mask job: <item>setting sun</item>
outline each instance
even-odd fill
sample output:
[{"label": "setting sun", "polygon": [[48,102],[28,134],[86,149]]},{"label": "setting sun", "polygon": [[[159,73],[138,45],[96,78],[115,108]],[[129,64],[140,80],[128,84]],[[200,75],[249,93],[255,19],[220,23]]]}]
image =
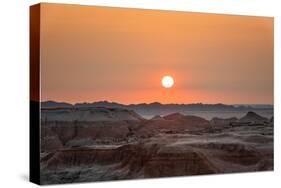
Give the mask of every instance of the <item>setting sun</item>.
[{"label": "setting sun", "polygon": [[174,79],[170,76],[164,76],[162,79],[162,86],[166,88],[169,88],[173,86],[174,84]]}]

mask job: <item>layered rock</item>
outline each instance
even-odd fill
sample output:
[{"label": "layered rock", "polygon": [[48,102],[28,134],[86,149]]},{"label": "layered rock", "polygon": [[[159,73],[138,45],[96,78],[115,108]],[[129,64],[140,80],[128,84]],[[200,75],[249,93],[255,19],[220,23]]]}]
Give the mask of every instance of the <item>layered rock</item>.
[{"label": "layered rock", "polygon": [[236,122],[239,120],[235,117],[227,118],[224,119],[224,118],[213,117],[215,118],[212,118],[210,122],[212,126],[213,125],[229,125],[234,122]]},{"label": "layered rock", "polygon": [[142,120],[143,118],[132,110],[123,109],[119,108],[110,108],[98,107],[95,107],[91,108],[64,108],[46,109],[42,109],[41,112],[41,121],[66,121],[71,122],[76,121],[83,122],[106,121],[112,121],[133,120]]},{"label": "layered rock", "polygon": [[[177,113],[164,116],[156,116],[152,119],[146,120],[140,117],[133,112],[121,109],[92,108],[87,110],[69,108],[71,109],[48,109],[41,121],[41,183],[60,183],[88,181],[97,181],[122,179],[145,178],[206,174],[268,170],[273,170],[273,127],[263,123],[266,119],[252,112],[248,113],[239,120],[235,118],[222,119],[214,117],[210,122],[202,118],[194,116],[188,116]],[[238,126],[212,126],[230,124],[234,121]],[[71,112],[75,116],[64,121],[65,117],[71,116]],[[90,117],[91,113],[97,119]],[[247,126],[250,121],[252,126]]]},{"label": "layered rock", "polygon": [[164,118],[159,115],[156,115],[149,120],[164,120]]},{"label": "layered rock", "polygon": [[268,119],[259,115],[254,112],[251,112],[251,111],[246,114],[246,115],[239,119],[239,122],[246,123],[250,123],[254,124],[255,123],[259,123],[263,124],[264,122],[268,122]]}]

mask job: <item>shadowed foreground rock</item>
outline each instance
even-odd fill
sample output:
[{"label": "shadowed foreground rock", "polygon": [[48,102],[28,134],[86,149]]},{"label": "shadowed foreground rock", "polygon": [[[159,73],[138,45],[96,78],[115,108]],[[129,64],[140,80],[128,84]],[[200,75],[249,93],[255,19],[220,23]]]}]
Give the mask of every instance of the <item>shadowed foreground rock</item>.
[{"label": "shadowed foreground rock", "polygon": [[[176,113],[164,117],[158,116],[149,120],[145,120],[141,118],[125,120],[123,115],[122,120],[90,122],[80,121],[42,121],[41,138],[41,184],[78,182],[131,179],[194,175],[269,170],[273,170],[273,123],[260,116],[250,113],[240,119],[242,122],[251,120],[251,124],[239,123],[238,118],[223,119],[215,118],[210,122],[202,118],[194,116],[186,116]],[[236,126],[229,125],[235,120]],[[110,118],[120,116],[111,114]],[[122,110],[114,110],[123,114]],[[112,110],[103,112],[112,113]],[[139,116],[129,112],[135,117]],[[101,117],[107,117],[106,113]]]}]

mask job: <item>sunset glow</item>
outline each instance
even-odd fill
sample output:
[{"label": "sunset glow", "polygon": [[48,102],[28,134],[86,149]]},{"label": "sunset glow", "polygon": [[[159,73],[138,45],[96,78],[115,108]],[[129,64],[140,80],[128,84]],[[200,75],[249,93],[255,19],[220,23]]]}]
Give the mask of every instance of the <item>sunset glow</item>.
[{"label": "sunset glow", "polygon": [[[41,101],[52,100],[70,102],[87,102],[108,100],[126,104],[158,102],[163,103],[193,103],[200,102],[204,103],[251,104],[256,103],[273,104],[273,19],[265,17],[237,16],[167,11],[158,11],[146,10],[64,5],[54,4],[46,6],[42,3],[41,12],[41,66],[42,70],[41,77],[42,82]],[[167,73],[173,78],[162,79]]]}]

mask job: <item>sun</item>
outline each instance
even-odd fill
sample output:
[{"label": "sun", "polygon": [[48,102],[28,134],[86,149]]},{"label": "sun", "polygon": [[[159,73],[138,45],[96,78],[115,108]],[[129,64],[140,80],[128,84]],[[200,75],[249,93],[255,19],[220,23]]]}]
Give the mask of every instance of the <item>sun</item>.
[{"label": "sun", "polygon": [[174,80],[171,76],[167,75],[163,77],[161,82],[163,87],[167,88],[171,88],[174,84]]}]

